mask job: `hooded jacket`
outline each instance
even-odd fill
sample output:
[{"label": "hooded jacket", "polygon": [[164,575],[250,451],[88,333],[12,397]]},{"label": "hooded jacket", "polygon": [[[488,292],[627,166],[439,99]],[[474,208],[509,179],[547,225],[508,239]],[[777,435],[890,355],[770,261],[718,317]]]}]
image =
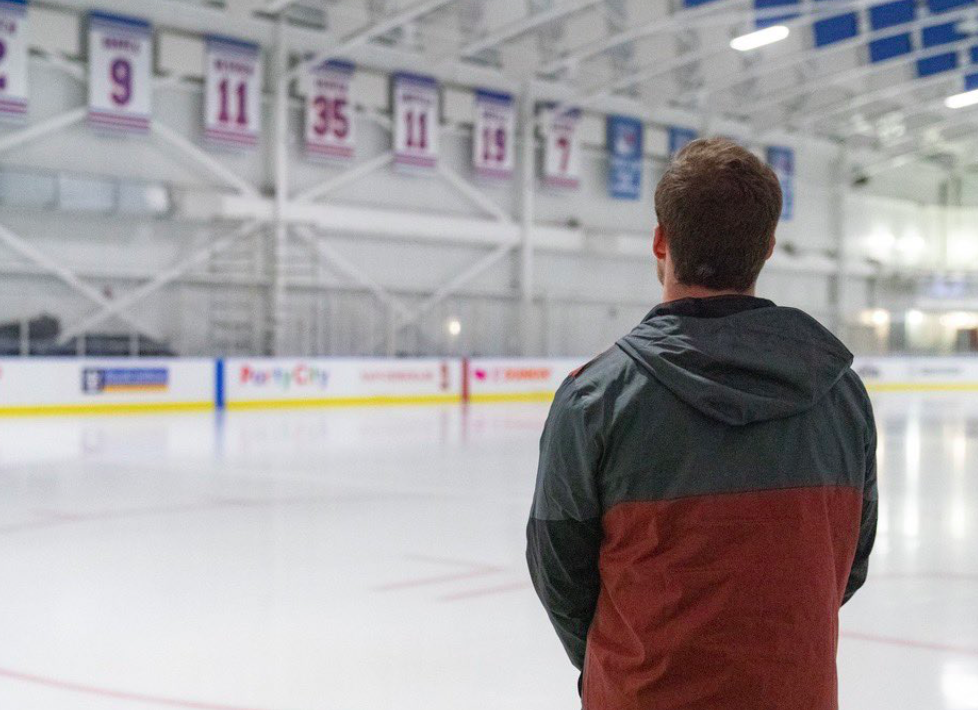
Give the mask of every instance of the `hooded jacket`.
[{"label": "hooded jacket", "polygon": [[616,346],[569,377],[558,391],[542,438],[537,484],[528,531],[528,560],[533,583],[572,662],[581,670],[584,710],[835,710],[838,706],[836,666],[839,609],[865,581],[876,528],[875,430],[870,402],[863,385],[851,369],[852,355],[833,335],[805,313],[751,297],[733,296],[672,302],[659,307]]}]

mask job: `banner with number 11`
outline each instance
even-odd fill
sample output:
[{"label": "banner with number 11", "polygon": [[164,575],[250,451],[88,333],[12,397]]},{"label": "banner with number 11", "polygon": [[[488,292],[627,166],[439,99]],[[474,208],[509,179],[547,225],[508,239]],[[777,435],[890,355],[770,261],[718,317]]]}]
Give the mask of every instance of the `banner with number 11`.
[{"label": "banner with number 11", "polygon": [[261,127],[261,84],[260,47],[255,44],[217,36],[208,36],[206,44],[206,63],[205,136],[211,144],[234,149],[250,149],[258,144]]},{"label": "banner with number 11", "polygon": [[401,73],[393,77],[393,105],[395,166],[413,171],[429,171],[436,169],[439,153],[440,94],[436,80],[430,77]]}]

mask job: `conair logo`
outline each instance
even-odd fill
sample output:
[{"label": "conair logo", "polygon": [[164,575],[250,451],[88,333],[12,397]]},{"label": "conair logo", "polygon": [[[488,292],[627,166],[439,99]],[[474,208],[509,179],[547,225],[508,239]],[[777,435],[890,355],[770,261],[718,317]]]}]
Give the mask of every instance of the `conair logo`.
[{"label": "conair logo", "polygon": [[240,384],[261,387],[269,386],[278,388],[282,391],[288,391],[293,388],[324,389],[328,387],[330,376],[329,371],[306,363],[301,363],[289,368],[278,367],[256,368],[246,364],[241,366],[239,377]]},{"label": "conair logo", "polygon": [[474,375],[477,380],[483,382],[491,381],[496,382],[537,382],[548,381],[552,375],[552,368],[505,367],[497,367],[488,369],[478,368],[474,369]]}]

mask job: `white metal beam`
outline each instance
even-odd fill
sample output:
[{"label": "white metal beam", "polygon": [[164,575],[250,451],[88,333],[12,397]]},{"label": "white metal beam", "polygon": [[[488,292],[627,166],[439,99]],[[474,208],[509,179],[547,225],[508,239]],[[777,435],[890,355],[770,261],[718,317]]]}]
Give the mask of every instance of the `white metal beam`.
[{"label": "white metal beam", "polygon": [[[717,16],[732,24],[748,17],[749,8],[745,8],[738,13],[724,14],[723,9],[744,5],[744,0],[724,0],[719,2],[677,11],[665,17],[650,21],[613,34],[605,38],[588,43],[556,59],[546,62],[540,66],[537,73],[541,75],[548,75],[574,66],[613,49],[637,40],[654,35],[688,28],[700,18]],[[784,9],[780,9],[779,13],[784,15]]]},{"label": "white metal beam", "polygon": [[30,142],[62,129],[81,122],[86,118],[88,111],[86,106],[70,110],[46,120],[0,138],[0,154],[13,150]]},{"label": "white metal beam", "polygon": [[976,42],[972,37],[964,40],[919,50],[879,63],[867,62],[851,68],[815,76],[809,81],[803,81],[790,88],[772,91],[751,98],[748,104],[739,109],[755,114],[820,90],[841,86],[846,82],[862,78],[882,70],[915,63],[920,59],[938,54],[970,49]]},{"label": "white metal beam", "polygon": [[393,153],[386,152],[349,169],[330,179],[300,192],[293,197],[293,203],[311,202],[327,195],[347,185],[351,184],[392,163],[394,158]]},{"label": "white metal beam", "polygon": [[502,208],[484,193],[477,189],[442,161],[437,168],[439,174],[460,193],[491,216],[501,222],[512,222],[511,216]]},{"label": "white metal beam", "polygon": [[345,38],[330,50],[316,53],[312,58],[300,62],[290,73],[290,77],[294,77],[309,67],[320,64],[325,61],[343,56],[348,52],[377,38],[389,33],[457,0],[422,0],[382,21],[372,24]]},{"label": "white metal beam", "polygon": [[326,265],[355,282],[373,294],[376,299],[391,310],[404,316],[410,315],[410,310],[392,296],[384,287],[332,247],[309,227],[298,226],[294,230],[294,235],[312,247]]},{"label": "white metal beam", "polygon": [[161,271],[149,282],[120,298],[110,302],[99,310],[64,330],[58,340],[58,344],[63,344],[109,318],[125,311],[159,290],[212,256],[225,250],[240,240],[252,234],[260,227],[254,222],[245,224],[229,234],[216,240],[172,266]]},{"label": "white metal beam", "polygon": [[[72,271],[59,263],[31,245],[21,237],[0,223],[0,241],[8,248],[56,277],[72,289],[97,305],[106,307],[113,303],[94,288],[85,283]],[[153,337],[159,338],[158,334],[129,316],[123,314],[122,319],[140,331]]]},{"label": "white metal beam", "polygon": [[259,190],[232,170],[180,134],[163,124],[158,120],[154,120],[151,124],[151,131],[166,143],[180,152],[192,161],[205,169],[242,194],[252,196],[259,196]]},{"label": "white metal beam", "polygon": [[464,45],[457,53],[459,58],[471,57],[498,46],[545,25],[589,8],[597,4],[603,0],[574,0],[565,4],[556,4],[550,8],[505,25],[483,37]]}]

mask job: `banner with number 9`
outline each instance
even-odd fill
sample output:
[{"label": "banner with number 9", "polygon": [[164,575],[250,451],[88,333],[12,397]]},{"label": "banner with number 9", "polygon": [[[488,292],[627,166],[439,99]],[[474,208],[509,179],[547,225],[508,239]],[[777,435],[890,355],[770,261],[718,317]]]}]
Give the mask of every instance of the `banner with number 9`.
[{"label": "banner with number 9", "polygon": [[545,137],[545,144],[543,170],[543,182],[546,187],[561,189],[577,189],[580,183],[580,152],[578,126],[581,114],[581,109],[562,107],[548,107],[545,112],[543,125]]},{"label": "banner with number 9", "polygon": [[150,23],[139,19],[93,12],[89,16],[89,122],[96,129],[123,132],[144,133],[149,130],[152,110],[152,29]]},{"label": "banner with number 9", "polygon": [[251,149],[258,145],[261,128],[261,84],[260,47],[255,44],[218,36],[208,36],[206,42],[205,136],[211,144],[234,149]]},{"label": "banner with number 9", "polygon": [[350,84],[355,68],[353,64],[337,61],[330,61],[312,67],[306,80],[306,107],[305,140],[307,156],[312,159],[334,161],[349,161],[355,155],[355,135],[354,108],[350,100]]}]

